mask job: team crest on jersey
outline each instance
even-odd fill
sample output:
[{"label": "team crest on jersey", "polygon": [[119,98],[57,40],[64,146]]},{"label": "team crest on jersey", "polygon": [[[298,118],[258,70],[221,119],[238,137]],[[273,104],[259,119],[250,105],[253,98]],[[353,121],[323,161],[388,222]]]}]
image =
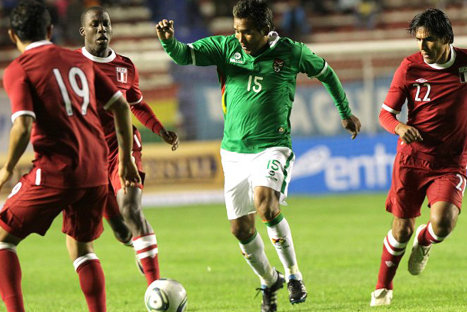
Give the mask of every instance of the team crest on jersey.
[{"label": "team crest on jersey", "polygon": [[117,81],[123,83],[127,83],[127,81],[128,69],[125,67],[116,67],[116,69]]},{"label": "team crest on jersey", "polygon": [[461,83],[467,83],[467,67],[460,67],[459,70],[459,75]]},{"label": "team crest on jersey", "polygon": [[230,58],[230,62],[233,63],[244,64],[244,60],[242,60],[242,57],[240,53],[238,52],[237,52],[233,55],[234,56]]},{"label": "team crest on jersey", "polygon": [[275,72],[280,72],[284,65],[284,61],[280,59],[276,58],[273,63],[273,68]]}]

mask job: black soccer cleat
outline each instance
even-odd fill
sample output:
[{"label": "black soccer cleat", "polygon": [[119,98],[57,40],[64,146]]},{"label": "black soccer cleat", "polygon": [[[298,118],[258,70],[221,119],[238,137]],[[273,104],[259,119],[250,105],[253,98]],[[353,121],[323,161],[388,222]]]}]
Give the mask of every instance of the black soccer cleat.
[{"label": "black soccer cleat", "polygon": [[294,279],[290,279],[288,283],[287,282],[287,287],[289,294],[289,300],[291,304],[296,304],[300,303],[305,302],[305,301],[307,297],[307,292],[305,287],[303,281]]},{"label": "black soccer cleat", "polygon": [[263,294],[263,298],[261,306],[261,312],[276,312],[277,310],[277,301],[276,292],[283,287],[284,282],[285,284],[285,279],[283,275],[283,274],[276,270],[277,274],[277,279],[276,281],[272,286],[263,288],[259,288],[258,291],[261,291]]}]

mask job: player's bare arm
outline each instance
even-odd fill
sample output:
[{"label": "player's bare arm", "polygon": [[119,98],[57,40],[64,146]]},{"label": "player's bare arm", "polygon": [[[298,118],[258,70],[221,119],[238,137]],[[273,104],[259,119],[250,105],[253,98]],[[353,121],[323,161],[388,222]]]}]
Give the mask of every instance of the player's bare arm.
[{"label": "player's bare arm", "polygon": [[395,128],[395,133],[402,139],[404,143],[408,144],[412,143],[416,141],[423,141],[423,139],[419,131],[414,127],[407,125],[403,123],[399,123]]},{"label": "player's bare arm", "polygon": [[129,105],[122,95],[121,97],[114,102],[108,109],[113,112],[116,132],[119,144],[119,175],[124,192],[126,192],[127,187],[136,186],[141,180],[136,165],[132,159],[131,153],[132,151],[132,131]]},{"label": "player's bare arm", "polygon": [[178,148],[179,142],[178,136],[175,132],[166,130],[167,129],[163,128],[160,131],[160,135],[164,142],[171,145],[172,152],[173,151],[174,151]]},{"label": "player's bare arm", "polygon": [[7,160],[3,167],[0,170],[0,190],[10,177],[11,177],[13,170],[20,158],[23,154],[29,142],[31,133],[32,126],[34,118],[28,115],[23,115],[16,118],[11,129],[10,134],[10,140],[7,158]]},{"label": "player's bare arm", "polygon": [[356,116],[352,115],[347,118],[342,120],[341,119],[341,123],[344,129],[345,129],[350,133],[352,134],[351,139],[355,139],[358,134],[359,133],[361,128],[361,124],[359,120]]},{"label": "player's bare arm", "polygon": [[160,21],[159,21],[157,25],[156,26],[156,32],[160,40],[166,40],[170,39],[174,37],[174,24],[173,20],[167,21],[169,20],[164,19]]}]

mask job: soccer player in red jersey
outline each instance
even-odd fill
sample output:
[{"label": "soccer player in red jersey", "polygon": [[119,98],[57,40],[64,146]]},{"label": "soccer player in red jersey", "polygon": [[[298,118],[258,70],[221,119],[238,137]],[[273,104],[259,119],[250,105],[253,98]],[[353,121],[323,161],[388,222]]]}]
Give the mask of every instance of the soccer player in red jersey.
[{"label": "soccer player in red jersey", "polygon": [[24,312],[21,285],[21,268],[16,252],[16,246],[31,233],[45,234],[54,218],[63,211],[63,232],[67,235],[68,249],[90,312],[106,312],[104,275],[99,260],[94,252],[92,242],[102,233],[102,212],[106,202],[108,190],[107,153],[104,134],[97,111],[98,101],[114,114],[120,150],[120,182],[129,188],[141,182],[137,168],[131,158],[132,140],[129,106],[121,93],[105,75],[90,61],[78,53],[55,46],[49,41],[52,31],[49,12],[42,3],[30,0],[21,2],[11,13],[9,35],[22,54],[7,67],[4,74],[4,87],[11,101],[13,125],[10,134],[9,148],[6,162],[0,170],[0,188],[5,184],[30,140],[36,153],[33,168],[13,189],[0,213],[0,293],[8,312]]},{"label": "soccer player in red jersey", "polygon": [[[150,224],[144,216],[141,205],[142,183],[135,187],[130,187],[125,194],[122,189],[117,175],[118,163],[118,151],[114,125],[112,121],[112,114],[101,109],[100,113],[108,146],[110,151],[108,160],[109,164],[109,174],[111,185],[108,202],[104,215],[114,231],[115,235],[119,240],[133,245],[140,266],[146,278],[148,284],[160,277],[158,259],[158,250],[156,237]],[[172,146],[172,150],[176,150],[178,146],[178,138],[176,133],[166,130],[158,120],[148,104],[143,100],[143,96],[139,88],[139,79],[137,70],[130,59],[114,52],[109,46],[112,35],[111,21],[108,13],[103,7],[92,7],[82,12],[80,33],[83,37],[85,45],[80,51],[83,55],[94,62],[113,82],[125,96],[133,113],[144,125],[155,133],[160,135],[163,140]],[[142,145],[139,131],[133,126],[134,141],[133,146],[133,156],[144,181],[141,159]]]},{"label": "soccer player in red jersey", "polygon": [[[386,210],[394,215],[392,228],[384,239],[383,250],[376,289],[371,296],[371,306],[386,305],[391,303],[394,276],[407,244],[415,229],[415,220],[420,214],[421,205],[427,196],[430,209],[430,221],[417,228],[408,264],[409,273],[419,275],[424,269],[427,262],[432,244],[440,243],[450,234],[455,226],[462,204],[462,199],[466,186],[467,140],[467,50],[453,47],[453,32],[449,18],[439,9],[429,9],[414,17],[410,24],[409,31],[416,38],[420,51],[404,59],[396,71],[379,117],[381,125],[388,131],[399,136],[396,158],[394,164],[392,183],[386,202]],[[395,118],[407,100],[408,110],[408,121],[404,124]]]}]

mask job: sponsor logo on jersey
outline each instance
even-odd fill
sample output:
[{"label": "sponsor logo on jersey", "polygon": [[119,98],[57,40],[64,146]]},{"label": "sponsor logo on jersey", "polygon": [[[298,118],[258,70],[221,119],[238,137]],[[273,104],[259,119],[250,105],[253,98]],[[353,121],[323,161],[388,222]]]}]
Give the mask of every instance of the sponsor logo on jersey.
[{"label": "sponsor logo on jersey", "polygon": [[125,67],[116,67],[116,69],[117,81],[123,83],[127,83],[128,69]]},{"label": "sponsor logo on jersey", "polygon": [[467,71],[467,67],[459,67],[459,72],[460,82],[463,83],[467,83],[467,75],[466,77]]},{"label": "sponsor logo on jersey", "polygon": [[273,64],[273,68],[275,72],[280,72],[284,65],[284,61],[280,59],[276,58],[275,60],[274,58]]},{"label": "sponsor logo on jersey", "polygon": [[244,64],[244,60],[242,60],[242,57],[240,53],[238,52],[237,52],[233,55],[234,56],[230,58],[230,62],[233,63]]},{"label": "sponsor logo on jersey", "polygon": [[424,83],[428,81],[429,80],[427,80],[423,78],[418,78],[420,79],[415,80],[415,82],[420,83]]}]

